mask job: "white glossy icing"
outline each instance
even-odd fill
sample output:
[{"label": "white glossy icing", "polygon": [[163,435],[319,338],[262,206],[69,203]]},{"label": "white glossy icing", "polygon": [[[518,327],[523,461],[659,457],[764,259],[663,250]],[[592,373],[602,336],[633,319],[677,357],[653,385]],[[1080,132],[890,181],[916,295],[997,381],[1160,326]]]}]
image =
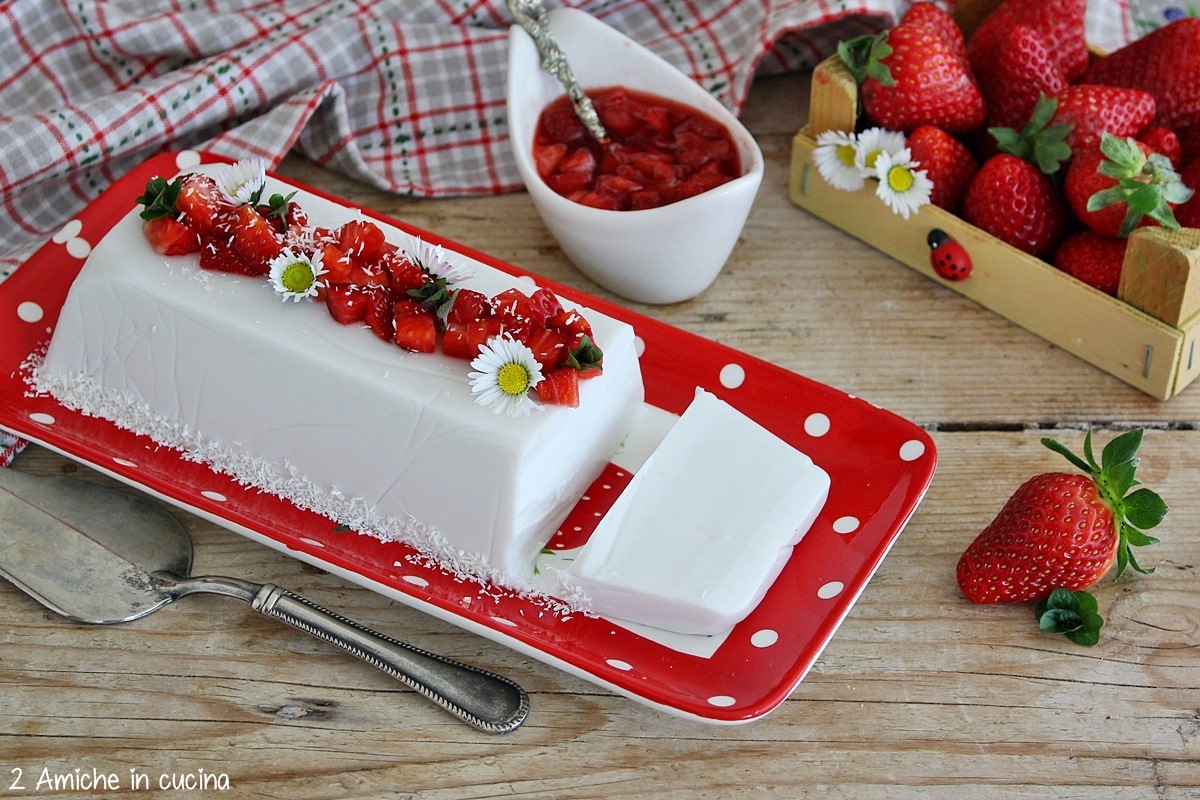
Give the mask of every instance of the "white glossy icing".
[{"label": "white glossy icing", "polygon": [[[620,444],[643,398],[631,326],[593,311],[584,311],[605,354],[604,375],[581,383],[579,409],[547,406],[525,418],[501,417],[474,402],[468,383],[469,362],[436,354],[412,354],[378,340],[365,326],[344,327],[330,318],[323,304],[282,302],[266,280],[202,271],[195,256],[165,258],[152,253],[134,210],[96,246],[70,292],[36,382],[67,405],[149,435],[255,487],[288,498],[364,533],[408,542],[453,570],[513,588],[526,589],[537,552]],[[455,253],[476,274],[463,285],[492,295],[514,286],[529,294],[532,285]],[[316,225],[334,227],[358,212],[302,191],[295,197]],[[381,224],[391,242],[410,248],[412,239],[399,229]],[[266,193],[291,191],[295,188],[271,179]]]},{"label": "white glossy icing", "polygon": [[585,593],[592,613],[689,634],[722,634],[746,616],[760,601],[825,503],[831,478],[808,457],[710,393],[701,391],[627,486],[573,562],[559,576],[565,589]]}]

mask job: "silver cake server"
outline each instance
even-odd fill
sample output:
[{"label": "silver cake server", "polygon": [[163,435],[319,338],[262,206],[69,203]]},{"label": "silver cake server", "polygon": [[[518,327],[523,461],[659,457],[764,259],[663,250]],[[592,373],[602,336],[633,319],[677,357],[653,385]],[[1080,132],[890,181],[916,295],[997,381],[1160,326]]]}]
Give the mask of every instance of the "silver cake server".
[{"label": "silver cake server", "polygon": [[487,732],[505,733],[516,729],[528,715],[529,701],[524,689],[506,678],[432,654],[375,632],[339,616],[277,586],[218,576],[190,577],[193,545],[183,525],[163,507],[140,495],[66,477],[38,478],[10,468],[0,468],[0,575],[55,612],[82,623],[107,624],[136,620],[183,596],[196,593],[222,594],[249,602],[255,610],[285,622],[341,648],[394,677],[474,727]]}]

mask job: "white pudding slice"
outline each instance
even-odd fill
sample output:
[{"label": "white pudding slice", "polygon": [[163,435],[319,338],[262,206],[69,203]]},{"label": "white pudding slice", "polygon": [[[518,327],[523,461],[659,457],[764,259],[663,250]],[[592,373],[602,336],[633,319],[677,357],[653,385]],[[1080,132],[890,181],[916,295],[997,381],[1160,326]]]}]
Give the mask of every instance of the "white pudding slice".
[{"label": "white pudding slice", "polygon": [[[644,398],[632,327],[604,315],[581,308],[605,354],[603,375],[580,383],[580,407],[544,406],[524,418],[499,414],[476,403],[469,384],[470,362],[438,354],[413,354],[382,341],[363,325],[344,326],[331,319],[323,303],[282,301],[267,279],[201,271],[196,255],[164,258],[150,249],[135,208],[95,247],[69,293],[36,383],[68,406],[104,418],[183,451],[246,484],[286,498],[367,534],[405,541],[453,571],[512,588],[527,589],[537,553],[623,441]],[[529,295],[535,286],[456,253],[447,256],[475,274],[461,285],[492,296],[514,286]],[[306,210],[313,225],[334,227],[360,215],[354,210],[300,190],[293,200]],[[412,236],[379,222],[390,241],[412,251]],[[265,195],[296,189],[269,177]]]},{"label": "white pudding slice", "polygon": [[592,613],[687,634],[719,635],[746,617],[761,600],[826,502],[831,478],[808,457],[710,393],[701,391],[622,493],[573,562],[559,575],[564,591],[582,591]]}]

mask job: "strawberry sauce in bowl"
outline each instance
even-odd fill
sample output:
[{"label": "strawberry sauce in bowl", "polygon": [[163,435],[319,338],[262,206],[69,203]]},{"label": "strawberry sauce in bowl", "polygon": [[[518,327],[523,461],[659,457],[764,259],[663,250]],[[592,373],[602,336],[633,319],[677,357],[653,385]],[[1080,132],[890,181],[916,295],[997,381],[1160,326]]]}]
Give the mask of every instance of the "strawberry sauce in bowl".
[{"label": "strawberry sauce in bowl", "polygon": [[594,282],[630,300],[659,304],[680,302],[700,294],[715,280],[737,242],[763,177],[763,156],[752,136],[716,98],[661,58],[586,13],[566,8],[549,12],[551,30],[592,101],[611,139],[605,147],[589,136],[575,117],[556,78],[543,71],[532,38],[517,25],[510,31],[507,111],[512,147],[520,173],[537,211],[569,259]]}]

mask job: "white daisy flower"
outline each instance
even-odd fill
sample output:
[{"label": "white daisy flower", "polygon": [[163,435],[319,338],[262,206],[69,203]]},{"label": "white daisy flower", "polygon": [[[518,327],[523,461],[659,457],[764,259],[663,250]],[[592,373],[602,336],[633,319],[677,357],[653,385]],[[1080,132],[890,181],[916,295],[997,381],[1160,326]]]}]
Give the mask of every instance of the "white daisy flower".
[{"label": "white daisy flower", "polygon": [[474,371],[470,373],[472,392],[477,395],[475,399],[477,403],[490,408],[497,414],[504,412],[512,416],[527,416],[533,408],[541,408],[530,395],[533,389],[542,379],[541,369],[532,351],[526,345],[504,336],[490,339],[470,365]]},{"label": "white daisy flower", "polygon": [[313,257],[286,248],[270,262],[269,279],[273,288],[281,295],[283,301],[290,299],[298,303],[302,298],[315,297],[323,283],[320,279],[326,272],[322,264],[322,251],[317,251]]},{"label": "white daisy flower", "polygon": [[265,187],[265,162],[259,158],[248,158],[225,166],[213,176],[220,189],[232,202],[240,204],[258,204]]},{"label": "white daisy flower", "polygon": [[914,162],[909,149],[904,149],[898,154],[894,155],[885,151],[881,152],[877,161],[875,174],[879,182],[875,193],[895,212],[899,214],[906,220],[922,206],[929,204],[933,185],[925,170],[918,170],[919,162]]},{"label": "white daisy flower", "polygon": [[861,189],[865,184],[865,177],[856,164],[858,152],[858,138],[856,134],[839,131],[826,131],[817,137],[817,146],[813,153],[813,160],[819,173],[830,186],[839,190],[854,191]]},{"label": "white daisy flower", "polygon": [[471,277],[472,273],[470,269],[464,265],[458,264],[450,260],[450,254],[443,250],[442,245],[434,245],[417,237],[413,246],[413,251],[411,255],[416,264],[435,279],[440,278],[445,280],[447,287],[451,287],[466,280]]},{"label": "white daisy flower", "polygon": [[858,152],[856,158],[856,165],[864,177],[876,177],[876,164],[881,154],[886,153],[895,156],[906,148],[906,138],[902,132],[891,131],[878,127],[865,130],[858,135]]}]

